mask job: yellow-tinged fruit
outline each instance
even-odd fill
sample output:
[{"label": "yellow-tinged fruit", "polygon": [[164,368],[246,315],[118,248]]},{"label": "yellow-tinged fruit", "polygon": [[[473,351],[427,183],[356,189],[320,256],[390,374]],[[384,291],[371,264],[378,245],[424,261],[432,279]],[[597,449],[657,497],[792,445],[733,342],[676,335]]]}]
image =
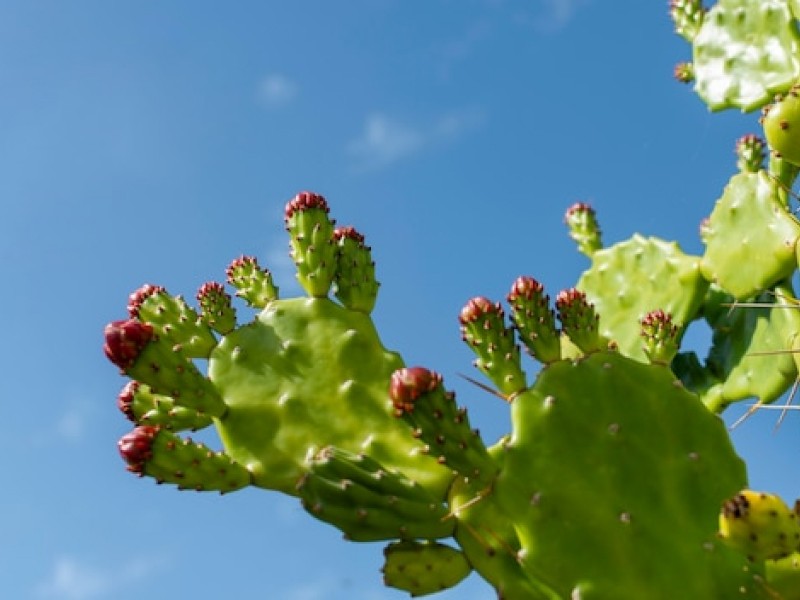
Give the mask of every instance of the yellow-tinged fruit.
[{"label": "yellow-tinged fruit", "polygon": [[729,545],[743,552],[753,561],[783,558],[800,548],[800,518],[797,504],[794,510],[790,509],[779,496],[750,490],[744,490],[724,503],[719,519],[720,535]]}]

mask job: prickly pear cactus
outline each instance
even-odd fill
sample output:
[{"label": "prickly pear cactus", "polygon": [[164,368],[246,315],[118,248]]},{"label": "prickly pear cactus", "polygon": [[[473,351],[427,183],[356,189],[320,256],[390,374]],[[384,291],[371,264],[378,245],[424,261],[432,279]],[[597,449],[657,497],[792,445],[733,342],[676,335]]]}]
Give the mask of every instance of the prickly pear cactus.
[{"label": "prickly pear cactus", "polygon": [[[384,347],[370,316],[379,290],[369,246],[353,227],[336,227],[323,196],[304,191],[287,203],[284,217],[303,298],[281,298],[271,276],[253,257],[239,257],[227,268],[228,287],[209,281],[197,293],[197,309],[158,286],[144,285],[129,296],[128,317],[106,326],[104,352],[129,380],[116,399],[120,409],[135,425],[117,446],[131,473],[186,490],[231,492],[251,485],[296,496],[310,515],[340,530],[351,541],[386,541],[384,579],[387,585],[417,597],[454,586],[474,570],[506,600],[730,598],[789,600],[800,599],[800,516],[775,495],[748,489],[747,474],[718,415],[730,404],[754,398],[754,410],[777,399],[799,381],[800,307],[791,283],[798,270],[800,227],[793,205],[800,139],[795,81],[800,74],[797,0],[721,0],[707,11],[698,0],[672,0],[669,7],[677,32],[692,45],[693,62],[677,66],[677,79],[690,83],[712,110],[734,107],[747,111],[773,103],[762,118],[767,142],[750,133],[736,142],[737,169],[701,226],[702,256],[686,255],[676,243],[638,233],[604,248],[596,213],[587,203],[575,203],[564,216],[570,235],[591,263],[574,286],[550,297],[532,276],[515,279],[504,303],[477,295],[457,315],[462,338],[475,354],[475,365],[487,382],[472,381],[510,405],[511,432],[487,445],[435,370],[405,365],[400,355]],[[714,334],[705,357],[680,346],[688,326],[702,319]],[[224,446],[220,451],[192,441],[186,432],[214,426]],[[241,302],[255,310],[254,317],[241,317]],[[523,366],[523,353],[539,364]]]}]

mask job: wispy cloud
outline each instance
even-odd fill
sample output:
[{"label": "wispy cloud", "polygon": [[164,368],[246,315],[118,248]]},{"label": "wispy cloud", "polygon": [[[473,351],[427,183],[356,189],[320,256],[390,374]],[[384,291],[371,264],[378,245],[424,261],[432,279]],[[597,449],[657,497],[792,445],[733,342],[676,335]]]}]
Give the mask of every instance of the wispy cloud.
[{"label": "wispy cloud", "polygon": [[258,86],[258,99],[262,106],[272,109],[283,106],[294,100],[298,93],[298,87],[296,83],[285,76],[281,74],[269,74],[261,80]]},{"label": "wispy cloud", "polygon": [[48,577],[34,591],[34,597],[44,599],[71,600],[87,600],[111,597],[116,590],[147,578],[154,572],[165,567],[165,561],[145,558],[135,559],[127,559],[124,563],[113,568],[104,569],[69,556],[62,556],[56,560]]},{"label": "wispy cloud", "polygon": [[381,168],[407,158],[425,149],[443,143],[449,142],[479,125],[483,119],[482,114],[476,110],[457,110],[445,114],[426,125],[414,124],[397,119],[383,113],[373,113],[366,118],[361,134],[347,145],[347,152],[353,160],[356,170],[363,171]]},{"label": "wispy cloud", "polygon": [[588,3],[591,0],[538,0],[538,3],[542,5],[542,11],[534,20],[534,24],[537,28],[548,31],[556,31],[562,29],[573,19],[579,8]]}]

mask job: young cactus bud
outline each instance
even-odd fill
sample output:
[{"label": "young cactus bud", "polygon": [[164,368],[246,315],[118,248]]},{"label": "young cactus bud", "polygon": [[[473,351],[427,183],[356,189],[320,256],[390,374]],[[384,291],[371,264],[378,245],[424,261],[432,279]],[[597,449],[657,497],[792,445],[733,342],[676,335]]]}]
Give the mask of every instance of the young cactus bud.
[{"label": "young cactus bud", "polygon": [[311,297],[326,297],[336,272],[336,250],[333,240],[333,229],[334,223],[328,216],[329,208],[323,196],[309,192],[301,192],[286,204],[285,219],[286,228],[290,235],[291,256],[296,265],[298,281]]},{"label": "young cactus bud", "polygon": [[204,445],[180,438],[172,433],[155,426],[139,426],[119,440],[118,447],[120,454],[128,465],[127,469],[131,472],[142,476],[146,475],[155,478],[158,483],[169,483],[177,485],[179,489],[192,489],[198,491],[218,491],[222,493],[233,491],[249,485],[251,481],[251,475],[246,468],[233,461],[225,454],[212,451]]},{"label": "young cactus bud", "polygon": [[530,277],[520,276],[513,284],[507,299],[511,308],[511,319],[515,326],[521,340],[530,354],[544,365],[561,359],[560,336],[555,321],[555,312],[551,309],[549,296],[545,294],[542,284]]},{"label": "young cactus bud", "polygon": [[155,336],[152,327],[146,323],[131,319],[126,321],[116,321],[106,325],[104,350],[108,358],[130,377],[148,385],[154,393],[168,395],[172,397],[177,405],[213,416],[220,416],[225,413],[226,407],[214,385],[202,375],[192,361],[187,358],[179,345],[174,345],[169,341]]},{"label": "young cactus bud", "polygon": [[108,359],[124,372],[135,363],[144,349],[154,338],[154,330],[151,325],[134,320],[119,320],[109,323],[106,327],[104,333],[105,337],[104,352]]},{"label": "young cactus bud", "polygon": [[156,334],[167,338],[176,344],[180,344],[187,356],[194,358],[207,358],[216,345],[217,341],[210,328],[202,323],[197,313],[179,296],[174,297],[168,294],[163,287],[146,284],[129,295],[128,310],[130,317],[152,325]]},{"label": "young cactus bud", "polygon": [[701,0],[670,0],[670,15],[673,20],[676,32],[690,43],[694,40],[702,24],[705,13]]},{"label": "young cactus bud", "polygon": [[262,309],[270,302],[278,298],[278,289],[274,284],[270,270],[260,268],[256,258],[249,256],[241,256],[233,261],[226,269],[227,281],[237,289],[236,295],[242,298],[252,307]]},{"label": "young cactus bud", "polygon": [[770,147],[786,161],[796,166],[800,166],[800,85],[794,85],[784,97],[776,97],[775,102],[765,108],[762,119],[766,140]]},{"label": "young cactus bud", "polygon": [[792,511],[778,496],[749,490],[744,490],[724,503],[719,519],[720,535],[730,546],[744,553],[753,561],[782,558],[800,549],[800,519],[798,503]]},{"label": "young cactus bud", "polygon": [[591,258],[594,252],[602,248],[601,233],[594,209],[588,203],[577,202],[568,209],[565,214],[565,222],[568,226],[570,231],[570,236],[577,244],[580,252]]},{"label": "young cactus bud", "polygon": [[382,569],[384,583],[388,586],[408,592],[413,597],[431,594],[454,587],[470,573],[472,568],[463,553],[449,546],[430,541],[421,542],[409,540],[389,544],[384,550],[385,563]]},{"label": "young cactus bud", "polygon": [[558,315],[561,322],[563,331],[577,347],[585,353],[590,353],[602,349],[607,346],[599,333],[599,318],[592,304],[588,303],[586,295],[574,288],[559,292],[555,302]]},{"label": "young cactus bud", "polygon": [[236,327],[236,315],[235,310],[232,305],[231,298],[225,291],[222,285],[216,282],[207,282],[201,286],[197,294],[197,298],[201,311],[201,320],[208,326],[224,336]]},{"label": "young cactus bud", "polygon": [[491,379],[503,394],[511,395],[524,389],[526,385],[525,376],[521,368],[519,346],[515,343],[514,330],[505,326],[503,309],[499,303],[493,303],[484,297],[477,297],[470,300],[460,312],[459,319],[461,326],[462,339],[467,343],[476,355],[475,366]]},{"label": "young cactus bud", "polygon": [[338,266],[334,283],[334,293],[344,306],[352,310],[369,314],[372,310],[376,302],[379,284],[375,278],[375,265],[371,257],[371,249],[364,244],[364,237],[352,227],[344,227],[334,230],[334,239],[338,254]]},{"label": "young cactus bud", "polygon": [[655,310],[647,314],[641,321],[641,334],[644,339],[644,351],[651,363],[656,364],[669,365],[679,349],[678,337],[679,329],[677,325],[673,323],[671,315],[661,310]]},{"label": "young cactus bud", "polygon": [[692,83],[695,79],[694,67],[691,62],[681,62],[676,64],[673,70],[673,76],[678,82],[686,84]]},{"label": "young cactus bud", "polygon": [[741,172],[757,172],[762,168],[765,154],[765,143],[757,136],[753,134],[749,134],[743,136],[737,140],[735,150],[737,157],[737,166]]},{"label": "young cactus bud", "polygon": [[446,518],[449,512],[443,502],[432,497],[426,489],[401,473],[385,469],[380,463],[366,455],[353,453],[334,447],[326,447],[310,459],[308,472],[301,477],[296,488],[306,510],[314,516],[341,529],[347,538],[356,541],[372,541],[392,539],[427,538],[442,538],[452,535],[455,521]]},{"label": "young cactus bud", "polygon": [[156,425],[172,431],[193,430],[204,428],[212,423],[212,417],[193,410],[175,405],[175,401],[170,397],[154,393],[148,386],[137,381],[129,381],[119,394],[117,400],[118,407],[128,419],[137,424],[150,425]]},{"label": "young cactus bud", "polygon": [[402,418],[414,428],[414,436],[425,443],[428,452],[436,456],[439,461],[471,481],[488,485],[497,472],[497,466],[489,455],[479,433],[470,427],[466,409],[457,407],[454,393],[445,391],[440,374],[421,367],[412,367],[396,370],[391,378],[389,395],[394,407],[396,416]]}]

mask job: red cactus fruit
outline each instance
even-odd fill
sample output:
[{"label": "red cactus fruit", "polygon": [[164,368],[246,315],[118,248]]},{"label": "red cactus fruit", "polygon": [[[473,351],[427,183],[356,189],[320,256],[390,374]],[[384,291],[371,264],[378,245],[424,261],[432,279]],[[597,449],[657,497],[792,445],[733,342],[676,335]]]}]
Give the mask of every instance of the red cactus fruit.
[{"label": "red cactus fruit", "polygon": [[414,403],[421,395],[434,389],[441,383],[442,377],[437,373],[422,367],[410,367],[396,370],[391,377],[389,394],[398,415],[408,412],[414,412]]},{"label": "red cactus fruit", "polygon": [[296,212],[316,208],[322,209],[326,213],[330,212],[327,202],[323,196],[309,191],[303,191],[298,194],[286,204],[285,211],[285,220],[289,220]]},{"label": "red cactus fruit", "polygon": [[130,421],[135,422],[135,415],[133,409],[134,396],[140,384],[136,381],[129,381],[126,385],[120,392],[117,399],[117,405],[119,409]]},{"label": "red cactus fruit", "polygon": [[121,456],[128,465],[127,469],[131,472],[141,474],[143,473],[146,462],[152,458],[152,449],[154,440],[160,428],[153,426],[138,426],[132,431],[122,437],[118,442],[118,449]]},{"label": "red cactus fruit", "polygon": [[148,324],[131,319],[129,320],[120,320],[109,323],[105,328],[104,332],[105,338],[104,351],[109,360],[124,371],[134,363],[143,349],[154,337],[153,327]]},{"label": "red cactus fruit", "polygon": [[351,239],[359,244],[363,244],[365,239],[364,236],[351,226],[346,226],[344,227],[340,227],[335,229],[333,234],[334,238],[334,241],[338,243],[341,240],[345,238]]},{"label": "red cactus fruit", "polygon": [[520,276],[515,280],[507,297],[508,303],[514,303],[518,298],[522,297],[530,300],[534,295],[541,295],[544,289],[543,285],[534,278],[527,276]]},{"label": "red cactus fruit", "polygon": [[459,322],[463,325],[477,321],[484,315],[494,313],[501,316],[503,315],[503,309],[499,303],[492,303],[489,299],[479,296],[469,300],[462,309],[459,315]]},{"label": "red cactus fruit", "polygon": [[138,318],[139,314],[139,310],[144,301],[152,295],[165,291],[165,287],[149,284],[145,284],[130,294],[127,307],[128,312],[131,318]]}]

